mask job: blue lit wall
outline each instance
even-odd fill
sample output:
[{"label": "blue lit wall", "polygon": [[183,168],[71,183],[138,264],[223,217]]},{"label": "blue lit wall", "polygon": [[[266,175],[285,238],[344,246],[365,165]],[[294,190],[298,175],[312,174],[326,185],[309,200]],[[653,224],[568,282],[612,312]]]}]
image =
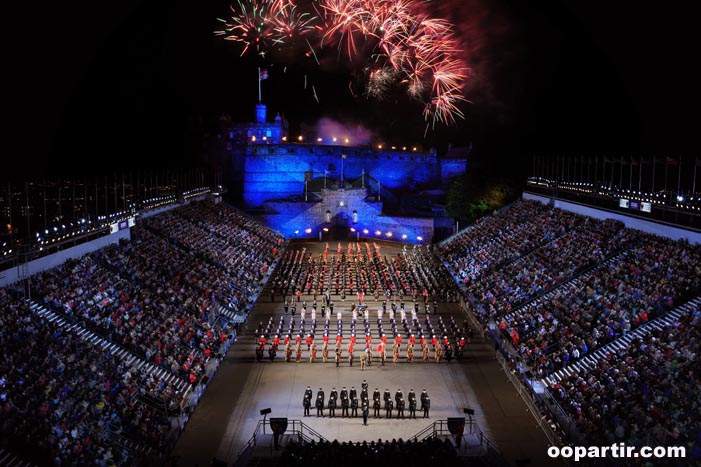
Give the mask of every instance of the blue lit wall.
[{"label": "blue lit wall", "polygon": [[[359,179],[364,171],[368,186],[376,187],[379,182],[383,188],[390,189],[410,187],[414,184],[440,184],[443,169],[435,153],[426,153],[394,151],[382,151],[365,148],[303,144],[248,144],[246,151],[244,169],[244,201],[247,207],[258,207],[268,200],[287,198],[291,196],[303,196],[305,176],[307,172],[312,179],[323,177],[325,170],[329,177],[340,179],[342,170],[345,179]],[[346,154],[346,158],[342,160],[342,154]]]},{"label": "blue lit wall", "polygon": [[[428,243],[433,235],[434,223],[432,218],[397,217],[382,215],[382,203],[367,200],[367,189],[349,189],[347,190],[322,190],[322,201],[312,202],[273,201],[265,203],[266,212],[260,219],[271,227],[289,238],[309,238],[318,239],[319,233],[325,238],[330,234],[323,232],[324,228],[331,229],[334,225],[345,224],[356,231],[350,234],[354,237],[401,241],[412,243]],[[332,222],[327,222],[327,210]],[[355,211],[357,222],[353,222]]]}]

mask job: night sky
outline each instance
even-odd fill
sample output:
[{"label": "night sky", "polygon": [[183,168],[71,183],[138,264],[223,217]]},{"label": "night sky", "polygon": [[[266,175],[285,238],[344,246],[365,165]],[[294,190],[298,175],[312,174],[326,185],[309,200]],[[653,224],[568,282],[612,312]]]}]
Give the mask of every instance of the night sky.
[{"label": "night sky", "polygon": [[[228,2],[124,0],[120,2],[41,2],[21,7],[6,16],[12,24],[3,43],[6,130],[3,175],[13,177],[65,173],[107,173],[135,168],[184,167],[197,165],[200,141],[223,111],[237,120],[251,120],[256,97],[256,66],[268,66],[271,78],[263,83],[263,94],[271,113],[283,112],[294,130],[323,116],[366,126],[385,142],[443,149],[448,145],[473,145],[476,154],[515,167],[529,167],[532,154],[697,154],[697,128],[701,78],[695,62],[699,37],[692,12],[637,2],[546,0],[537,3],[513,0],[465,0],[434,2],[428,7],[457,24],[473,74],[466,87],[465,120],[450,128],[438,127],[424,138],[421,108],[397,92],[381,103],[351,96],[348,85],[356,78],[351,68],[307,61],[261,60],[255,56],[239,59],[240,47],[215,36],[216,18],[228,15]],[[317,89],[319,104],[303,86],[304,74]]]}]

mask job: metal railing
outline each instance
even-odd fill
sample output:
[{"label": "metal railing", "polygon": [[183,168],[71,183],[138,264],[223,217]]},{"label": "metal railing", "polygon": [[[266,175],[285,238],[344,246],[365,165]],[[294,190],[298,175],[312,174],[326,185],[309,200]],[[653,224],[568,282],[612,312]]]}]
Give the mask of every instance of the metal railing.
[{"label": "metal railing", "polygon": [[[288,427],[284,434],[290,436],[296,437],[305,442],[309,442],[313,441],[318,442],[328,442],[328,440],[319,433],[304,423],[300,420],[292,419],[288,419]],[[270,420],[266,419],[263,420],[259,420],[253,435],[238,453],[237,459],[242,457],[248,451],[252,448],[255,447],[258,439],[261,435],[266,434],[266,426],[271,435],[273,432],[270,426]]]},{"label": "metal railing", "polygon": [[543,419],[540,415],[540,410],[535,404],[532,389],[524,384],[512,371],[509,364],[501,352],[497,351],[496,358],[509,381],[510,381],[517,391],[522,400],[526,403],[527,407],[546,436],[550,444],[556,446],[562,446],[562,442],[559,437]]}]

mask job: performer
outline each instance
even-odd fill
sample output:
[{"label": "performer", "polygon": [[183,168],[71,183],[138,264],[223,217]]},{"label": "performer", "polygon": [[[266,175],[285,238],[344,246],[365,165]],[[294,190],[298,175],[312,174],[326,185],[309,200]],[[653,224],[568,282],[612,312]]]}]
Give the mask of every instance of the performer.
[{"label": "performer", "polygon": [[302,353],[301,344],[298,343],[296,346],[296,361],[298,364],[301,360]]},{"label": "performer", "polygon": [[314,341],[311,346],[310,356],[309,358],[310,363],[314,363],[315,360],[317,355],[317,349],[316,344]]}]

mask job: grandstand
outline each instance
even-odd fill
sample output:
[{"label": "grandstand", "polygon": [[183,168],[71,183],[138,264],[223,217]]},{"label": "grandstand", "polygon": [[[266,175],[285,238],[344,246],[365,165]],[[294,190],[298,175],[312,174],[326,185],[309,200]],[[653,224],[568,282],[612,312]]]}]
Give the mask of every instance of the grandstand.
[{"label": "grandstand", "polygon": [[[408,245],[383,241],[292,242],[227,204],[193,200],[138,220],[127,237],[32,275],[23,283],[0,289],[1,323],[0,345],[6,364],[0,376],[3,414],[0,460],[7,465],[85,464],[110,465],[318,465],[342,457],[341,466],[365,460],[371,464],[445,462],[473,465],[556,465],[545,455],[548,445],[585,444],[682,445],[690,455],[699,455],[698,357],[701,326],[701,246],[696,242],[673,240],[631,228],[620,221],[586,216],[524,198],[434,246]],[[432,402],[429,418],[371,418],[365,427],[359,417],[303,417],[302,396],[307,386],[328,392],[345,387],[360,390],[365,379],[370,390],[429,390]],[[360,355],[367,348],[372,360],[363,370]]]}]

